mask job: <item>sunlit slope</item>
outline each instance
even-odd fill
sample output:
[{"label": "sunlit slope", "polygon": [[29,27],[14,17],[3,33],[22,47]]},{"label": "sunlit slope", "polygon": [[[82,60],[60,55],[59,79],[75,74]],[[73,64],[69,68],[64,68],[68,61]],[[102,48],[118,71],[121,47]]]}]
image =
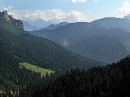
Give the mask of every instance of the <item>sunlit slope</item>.
[{"label": "sunlit slope", "polygon": [[46,74],[50,74],[49,75],[54,73],[56,72],[48,69],[46,69],[42,68],[38,66],[37,66],[27,63],[23,62],[25,63],[19,63],[20,67],[20,68],[25,67],[25,68],[33,71],[37,73],[40,73],[42,75],[40,76],[45,76]]}]

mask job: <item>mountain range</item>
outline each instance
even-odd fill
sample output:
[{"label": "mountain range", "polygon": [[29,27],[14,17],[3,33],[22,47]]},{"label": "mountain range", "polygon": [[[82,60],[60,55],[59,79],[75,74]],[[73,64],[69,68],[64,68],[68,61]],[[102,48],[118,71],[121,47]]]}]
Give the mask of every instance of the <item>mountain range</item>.
[{"label": "mountain range", "polygon": [[118,28],[123,30],[127,32],[130,32],[130,27],[129,29],[130,21],[127,17],[129,17],[127,16],[123,18],[107,17],[102,19],[101,19],[93,21],[92,24],[97,26],[109,29],[112,28]]},{"label": "mountain range", "polygon": [[32,31],[40,29],[42,29],[35,26],[33,26],[27,22],[23,20],[22,21],[24,28],[25,31]]},{"label": "mountain range", "polygon": [[[64,65],[70,65],[66,68],[76,67],[79,66],[83,67],[88,65],[86,64],[90,62],[90,64],[88,66],[92,65],[91,62],[98,62],[99,61],[95,61],[88,58],[83,57],[79,55],[66,50],[66,49],[59,45],[47,39],[34,36],[29,34],[28,32],[24,31],[23,27],[23,23],[19,20],[17,20],[7,15],[7,12],[3,12],[4,15],[5,13],[5,17],[10,17],[8,21],[7,18],[4,19],[0,18],[2,19],[0,23],[1,23],[0,27],[1,33],[1,38],[0,38],[3,45],[7,45],[8,43],[8,48],[9,52],[20,58],[28,61],[38,65],[46,68],[50,68],[55,70],[59,67],[61,69],[62,67],[65,71]],[[70,63],[72,62],[73,64]],[[58,66],[53,66],[56,65]],[[52,68],[51,67],[52,65]]]},{"label": "mountain range", "polygon": [[75,52],[84,56],[86,56],[96,60],[106,62],[108,63],[115,62],[124,57],[130,53],[130,26],[130,20],[129,20],[125,18],[120,18],[109,17],[97,20],[96,20],[90,23],[86,22],[69,23],[69,24],[53,29],[45,29],[29,32],[33,35],[43,37],[53,41],[61,45],[71,51]]},{"label": "mountain range", "polygon": [[51,22],[47,21],[46,21],[42,19],[38,19],[36,20],[22,20],[24,26],[24,30],[27,31],[32,31],[46,28],[51,25],[54,24],[52,25],[56,25]]},{"label": "mountain range", "polygon": [[[55,29],[61,26],[64,26],[68,24],[67,22],[61,22],[57,24],[52,24],[51,22],[46,22],[42,20],[40,21],[41,23],[39,23],[38,19],[37,21],[34,21],[34,22],[33,21],[28,21],[28,22],[24,20],[22,20],[22,21],[24,28],[25,31],[34,31],[34,30],[40,30],[40,29],[48,29],[48,30],[52,30]],[[43,21],[42,23],[41,21]],[[35,24],[35,25],[34,24]],[[38,25],[37,25],[38,24]],[[39,25],[40,24],[40,25]]]},{"label": "mountain range", "polygon": [[68,24],[70,23],[65,22],[61,22],[58,24],[52,24],[45,28],[45,29],[50,30],[56,29],[56,28],[67,25]]},{"label": "mountain range", "polygon": [[[113,22],[108,22],[108,18],[97,20],[91,23],[84,22],[70,23],[63,22],[58,24],[48,26],[46,29],[35,31],[30,32],[23,30],[25,29],[22,21],[14,18],[10,15],[8,15],[7,11],[2,11],[4,12],[0,12],[0,97],[120,97],[129,97],[130,93],[129,89],[130,73],[130,60],[129,56],[130,48],[130,35],[129,31],[123,30],[124,27],[120,28],[116,27],[116,24],[110,24]],[[112,63],[111,65],[106,65],[105,63],[91,59],[92,58],[106,62],[111,62],[115,61],[127,55],[127,57],[116,63]],[[44,70],[45,75],[41,76],[40,72],[34,72],[37,70],[42,70],[40,69]],[[54,72],[48,75],[47,70]],[[28,69],[30,65],[32,68],[32,70]],[[124,19],[125,20],[129,21],[128,19]],[[89,58],[84,56],[89,56]],[[24,64],[24,66],[20,66]],[[123,20],[119,19],[121,21]]]},{"label": "mountain range", "polygon": [[7,11],[3,11],[5,12],[0,12],[0,60],[0,90],[6,91],[7,90],[15,89],[19,89],[28,84],[33,83],[42,79],[39,74],[36,73],[31,71],[27,70],[27,68],[22,68],[22,70],[19,66],[20,63],[26,63],[33,64],[42,68],[48,69],[50,70],[54,70],[56,74],[61,74],[68,70],[68,71],[75,68],[86,69],[87,69],[94,66],[104,65],[104,63],[90,59],[86,57],[84,57],[69,51],[64,48],[56,43],[44,38],[31,35],[28,32],[24,31],[24,27],[22,22],[19,20],[14,19],[13,17],[8,15]]}]

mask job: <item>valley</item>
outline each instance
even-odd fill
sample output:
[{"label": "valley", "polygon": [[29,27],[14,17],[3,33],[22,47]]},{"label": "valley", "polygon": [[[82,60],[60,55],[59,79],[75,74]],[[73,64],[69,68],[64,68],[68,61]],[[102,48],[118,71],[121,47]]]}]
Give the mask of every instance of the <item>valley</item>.
[{"label": "valley", "polygon": [[[110,3],[105,0],[86,0],[81,0],[53,1],[49,0],[45,1],[44,0],[34,1],[21,1],[17,2],[4,0],[0,2],[0,59],[0,97],[130,97],[130,83],[129,85],[130,77],[130,16],[123,13],[118,13],[127,9],[126,13],[130,8],[129,0],[125,0],[122,6],[119,11],[111,12],[114,10],[113,6],[114,2]],[[106,9],[108,6],[103,7],[106,1],[110,8]],[[100,3],[102,3],[102,6],[95,7]],[[91,8],[88,4],[92,5],[92,4],[96,5]],[[66,7],[64,9],[63,3]],[[114,16],[112,17],[105,17],[107,16]],[[112,9],[110,9],[111,5]]]},{"label": "valley", "polygon": [[[23,23],[19,20],[14,19],[13,17],[8,15],[7,11],[4,11],[0,13],[0,62],[0,90],[3,91],[3,96],[16,95],[13,93],[19,94],[18,91],[20,91],[22,97],[23,97],[28,93],[31,97],[35,91],[43,85],[44,84],[50,79],[54,79],[59,76],[63,74],[67,71],[78,68],[82,70],[83,69],[87,70],[88,69],[94,66],[100,66],[105,65],[105,63],[90,59],[91,58],[84,57],[78,54],[71,52],[67,50],[63,47],[47,39],[31,35],[23,29]],[[36,65],[31,65],[31,64],[35,64]]]}]

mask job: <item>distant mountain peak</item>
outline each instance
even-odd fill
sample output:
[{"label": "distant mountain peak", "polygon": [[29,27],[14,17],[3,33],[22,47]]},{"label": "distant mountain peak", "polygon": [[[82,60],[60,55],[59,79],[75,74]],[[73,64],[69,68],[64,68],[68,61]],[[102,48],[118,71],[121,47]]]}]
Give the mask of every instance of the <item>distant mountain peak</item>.
[{"label": "distant mountain peak", "polygon": [[128,14],[128,15],[123,18],[130,20],[130,14]]},{"label": "distant mountain peak", "polygon": [[67,22],[61,22],[57,24],[53,24],[49,25],[46,29],[48,30],[52,30],[62,26],[65,26],[70,23]]}]

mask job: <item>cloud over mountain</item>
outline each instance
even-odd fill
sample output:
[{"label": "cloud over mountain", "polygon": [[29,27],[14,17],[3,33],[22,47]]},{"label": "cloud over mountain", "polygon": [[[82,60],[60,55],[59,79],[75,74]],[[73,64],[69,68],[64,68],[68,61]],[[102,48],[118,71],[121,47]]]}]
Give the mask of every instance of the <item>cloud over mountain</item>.
[{"label": "cloud over mountain", "polygon": [[124,0],[124,1],[121,8],[119,10],[120,12],[127,13],[127,14],[130,13],[130,2],[129,4],[128,0]]},{"label": "cloud over mountain", "polygon": [[74,10],[67,12],[64,11],[60,9],[43,10],[17,10],[12,7],[5,7],[4,10],[7,10],[9,14],[18,19],[29,20],[27,19],[32,20],[42,19],[46,21],[57,22],[64,22],[62,21],[71,22],[76,22],[87,21],[87,18],[86,17],[82,12]]},{"label": "cloud over mountain", "polygon": [[[86,0],[70,0],[71,2],[76,3],[84,3],[88,1]],[[99,0],[94,0],[92,1],[97,2]]]},{"label": "cloud over mountain", "polygon": [[86,2],[88,0],[70,0],[74,3],[81,2]]}]

